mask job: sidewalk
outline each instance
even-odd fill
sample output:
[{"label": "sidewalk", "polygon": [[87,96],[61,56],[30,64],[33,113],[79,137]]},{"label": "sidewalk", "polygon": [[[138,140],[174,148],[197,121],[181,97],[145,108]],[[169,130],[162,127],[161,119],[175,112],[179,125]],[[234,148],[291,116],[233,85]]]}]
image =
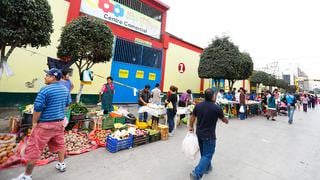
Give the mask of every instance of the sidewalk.
[{"label": "sidewalk", "polygon": [[[243,121],[232,119],[228,125],[219,122],[217,126],[217,142],[216,151],[213,160],[214,170],[203,178],[205,180],[315,180],[320,179],[320,145],[319,141],[320,137],[320,122],[318,117],[320,116],[320,106],[315,110],[310,110],[306,113],[296,111],[293,124],[289,125],[285,116],[278,116],[276,121],[269,121],[262,117],[256,116]],[[40,179],[58,180],[62,179],[67,180],[77,179],[82,180],[92,179],[101,180],[105,179],[118,180],[189,180],[189,174],[199,160],[188,160],[181,152],[181,143],[187,131],[187,127],[183,125],[176,130],[174,136],[167,141],[161,141],[118,152],[113,154],[108,152],[103,148],[84,154],[67,158],[66,161],[69,169],[64,173],[59,173],[54,168],[55,162],[41,167],[36,167],[33,176],[34,180]],[[23,167],[0,171],[0,180],[6,180],[18,175],[24,170]]]}]

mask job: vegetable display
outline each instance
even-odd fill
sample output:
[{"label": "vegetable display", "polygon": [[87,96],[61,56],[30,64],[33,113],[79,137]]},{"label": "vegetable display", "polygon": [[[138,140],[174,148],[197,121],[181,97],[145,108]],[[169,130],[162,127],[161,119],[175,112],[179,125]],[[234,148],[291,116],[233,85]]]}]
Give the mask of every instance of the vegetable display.
[{"label": "vegetable display", "polygon": [[14,154],[14,150],[16,146],[16,144],[14,143],[7,143],[9,144],[4,144],[0,145],[0,165],[1,165],[6,162],[8,158],[9,158]]},{"label": "vegetable display", "polygon": [[65,140],[67,153],[81,151],[83,150],[92,147],[91,142],[88,138],[86,134],[77,133],[77,132],[68,131],[65,135]]},{"label": "vegetable display", "polygon": [[58,154],[56,153],[51,152],[50,153],[49,148],[50,147],[46,146],[43,151],[41,155],[40,160],[42,160],[52,158],[58,158]]},{"label": "vegetable display", "polygon": [[99,141],[99,145],[101,142],[101,144],[105,144],[106,142],[106,137],[113,132],[110,130],[96,130],[95,133],[95,138]]},{"label": "vegetable display", "polygon": [[71,110],[71,114],[74,115],[85,114],[89,111],[88,110],[83,103],[75,103],[71,105],[70,105],[69,109]]},{"label": "vegetable display", "polygon": [[122,131],[118,130],[114,132],[111,136],[113,138],[119,140],[127,139],[128,138],[130,134],[129,131],[125,130],[120,130]]}]

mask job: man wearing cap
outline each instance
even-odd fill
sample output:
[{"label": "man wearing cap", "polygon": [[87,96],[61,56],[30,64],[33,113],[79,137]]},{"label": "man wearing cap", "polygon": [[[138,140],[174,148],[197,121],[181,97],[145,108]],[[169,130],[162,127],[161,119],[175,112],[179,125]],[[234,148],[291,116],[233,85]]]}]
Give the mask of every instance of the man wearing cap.
[{"label": "man wearing cap", "polygon": [[69,94],[69,90],[64,86],[59,83],[60,78],[61,80],[62,75],[61,71],[55,68],[53,68],[48,71],[45,70],[46,74],[45,78],[44,78],[46,86],[42,88],[37,95],[34,104],[34,110],[32,122],[33,126],[30,138],[28,139],[27,146],[25,150],[25,155],[24,157],[27,161],[25,173],[21,174],[16,180],[32,180],[32,176],[31,176],[35,163],[40,157],[42,152],[47,144],[51,152],[58,152],[59,162],[55,165],[56,169],[63,173],[66,169],[66,165],[64,162],[65,147],[64,140],[64,128],[63,121],[65,116],[64,111],[66,106],[70,103]]}]

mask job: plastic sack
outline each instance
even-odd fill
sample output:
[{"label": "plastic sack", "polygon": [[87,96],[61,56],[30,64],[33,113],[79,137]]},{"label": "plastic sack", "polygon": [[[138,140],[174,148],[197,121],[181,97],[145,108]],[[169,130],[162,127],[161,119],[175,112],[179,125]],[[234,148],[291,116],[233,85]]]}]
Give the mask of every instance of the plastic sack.
[{"label": "plastic sack", "polygon": [[188,158],[195,160],[195,159],[197,155],[199,150],[199,146],[197,136],[194,134],[196,133],[188,132],[184,139],[182,143],[182,151],[186,156]]},{"label": "plastic sack", "polygon": [[240,113],[244,113],[245,112],[244,107],[245,106],[241,105],[239,111]]}]

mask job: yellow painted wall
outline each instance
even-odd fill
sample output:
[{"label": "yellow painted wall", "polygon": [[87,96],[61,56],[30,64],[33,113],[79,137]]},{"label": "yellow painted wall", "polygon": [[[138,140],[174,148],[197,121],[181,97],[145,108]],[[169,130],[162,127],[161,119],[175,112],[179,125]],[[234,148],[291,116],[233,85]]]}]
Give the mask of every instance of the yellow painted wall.
[{"label": "yellow painted wall", "polygon": [[[198,76],[198,66],[200,57],[200,53],[193,51],[175,44],[171,43],[169,43],[169,47],[167,51],[166,62],[165,74],[164,79],[164,91],[168,91],[170,86],[170,85],[174,85],[178,87],[178,91],[180,92],[184,92],[188,89],[190,89],[195,93],[199,93],[200,91],[200,79]],[[185,72],[181,74],[178,70],[178,66],[180,62],[185,64]]]},{"label": "yellow painted wall", "polygon": [[[14,73],[14,76],[8,77],[4,73],[0,82],[0,92],[38,92],[43,85],[44,87],[44,78],[45,74],[43,71],[44,69],[48,69],[47,62],[47,56],[54,58],[56,58],[57,48],[59,41],[60,35],[62,31],[62,27],[66,25],[67,13],[68,15],[69,2],[62,0],[49,0],[49,4],[50,4],[54,22],[53,27],[54,31],[51,35],[51,45],[37,49],[33,48],[16,48],[8,59],[8,63],[11,69]],[[104,79],[98,77],[94,77],[94,81],[92,85],[85,85],[83,93],[86,94],[97,94],[100,88],[105,81]],[[92,70],[97,74],[105,77],[110,74],[111,63],[102,63],[94,65]],[[72,93],[77,93],[79,89],[80,84],[78,72],[76,66],[71,66],[74,70],[73,75],[70,79],[74,83],[75,87]],[[34,84],[33,88],[26,87],[25,82],[30,82],[34,79],[37,79]],[[39,54],[36,54],[33,53],[26,50],[30,50]]]}]

